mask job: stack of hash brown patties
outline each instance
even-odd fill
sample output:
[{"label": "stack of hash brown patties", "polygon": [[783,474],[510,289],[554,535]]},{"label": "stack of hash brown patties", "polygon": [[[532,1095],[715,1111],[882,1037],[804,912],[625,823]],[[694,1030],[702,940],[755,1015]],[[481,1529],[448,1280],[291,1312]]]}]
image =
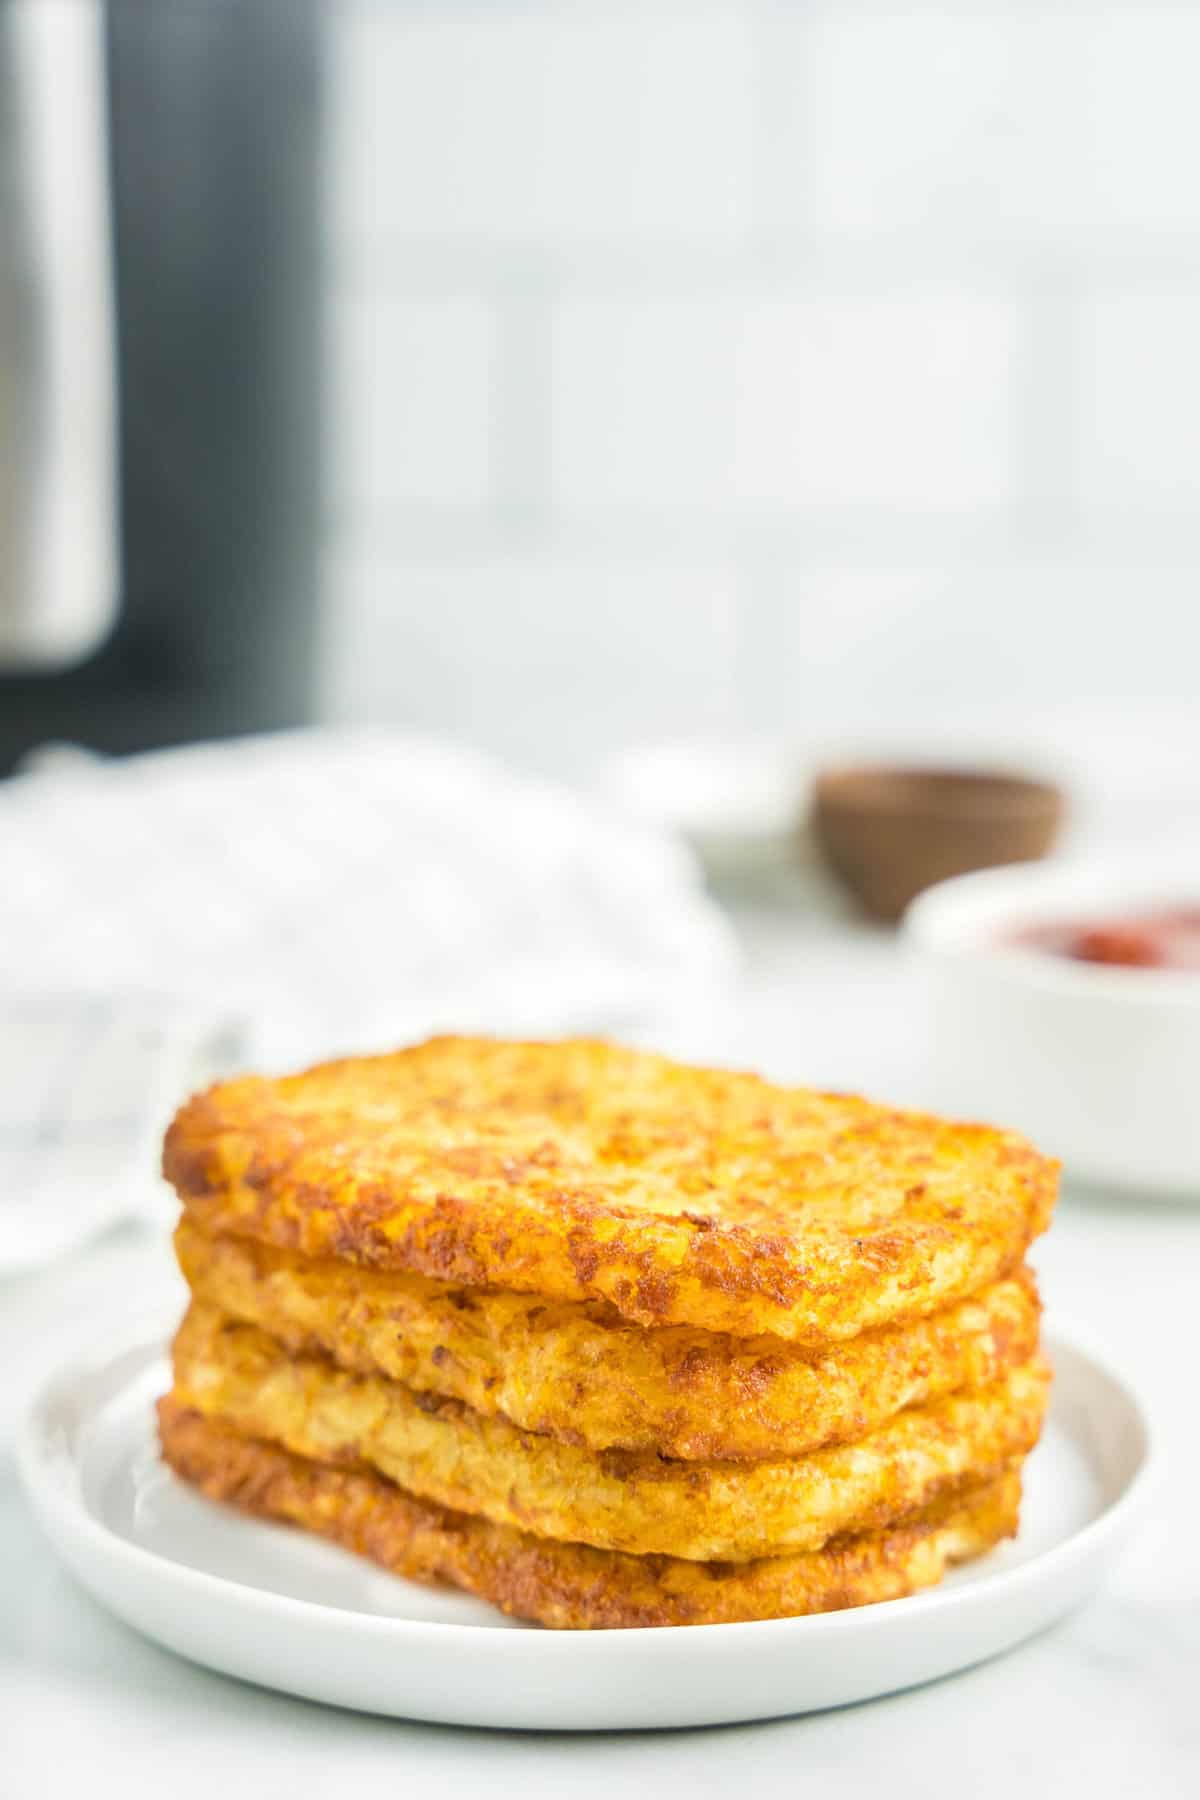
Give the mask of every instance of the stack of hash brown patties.
[{"label": "stack of hash brown patties", "polygon": [[1015,1135],[680,1064],[592,1041],[532,1045],[447,1037],[389,1056],[336,1062],[284,1080],[236,1079],[185,1105],[167,1135],[164,1169],[184,1202],[176,1247],[193,1299],[174,1346],[174,1390],[159,1404],[163,1453],[173,1468],[213,1497],[321,1534],[413,1579],[455,1583],[520,1617],[562,1627],[689,1624],[780,1617],[906,1595],[1016,1530],[1022,1461],[1038,1439],[1049,1379],[1038,1353],[1039,1303],[1024,1254],[1053,1207],[1057,1169]]}]

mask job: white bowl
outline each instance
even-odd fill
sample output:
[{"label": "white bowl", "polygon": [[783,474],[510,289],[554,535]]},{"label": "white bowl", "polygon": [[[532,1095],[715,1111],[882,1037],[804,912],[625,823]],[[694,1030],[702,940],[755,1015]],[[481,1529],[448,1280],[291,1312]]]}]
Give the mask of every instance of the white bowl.
[{"label": "white bowl", "polygon": [[1200,860],[1123,867],[1064,863],[1014,866],[945,882],[923,894],[905,915],[904,932],[927,959],[932,999],[932,1052],[937,1103],[948,1111],[1011,1125],[1063,1160],[1067,1173],[1095,1184],[1200,1199],[1200,972],[1102,967],[1004,943],[1005,938],[1023,927],[1069,920],[1087,923],[1200,900]]}]

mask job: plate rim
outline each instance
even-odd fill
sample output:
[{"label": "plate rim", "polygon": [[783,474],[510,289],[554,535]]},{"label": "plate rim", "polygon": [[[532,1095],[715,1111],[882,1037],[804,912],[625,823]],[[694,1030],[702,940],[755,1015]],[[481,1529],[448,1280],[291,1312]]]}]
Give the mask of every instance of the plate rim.
[{"label": "plate rim", "polygon": [[[1052,1362],[1063,1352],[1086,1363],[1090,1372],[1116,1387],[1138,1435],[1138,1461],[1119,1493],[1094,1518],[1068,1536],[1013,1567],[984,1574],[961,1586],[937,1585],[913,1595],[822,1613],[755,1621],[681,1626],[637,1626],[575,1631],[511,1630],[488,1624],[381,1614],[276,1592],[176,1560],[122,1535],[94,1515],[79,1486],[62,1481],[62,1456],[51,1446],[55,1429],[46,1417],[65,1382],[101,1371],[141,1350],[145,1355],[125,1386],[167,1350],[175,1316],[165,1330],[162,1306],[110,1326],[104,1336],[83,1341],[42,1378],[24,1408],[14,1439],[16,1467],[24,1495],[47,1538],[75,1575],[89,1587],[63,1540],[83,1541],[105,1562],[163,1586],[272,1618],[416,1648],[428,1642],[446,1650],[475,1647],[502,1630],[496,1651],[507,1657],[541,1658],[548,1643],[569,1639],[580,1647],[568,1654],[604,1658],[654,1643],[718,1654],[752,1635],[759,1645],[769,1636],[793,1639],[798,1631],[816,1643],[871,1626],[880,1631],[1016,1595],[1030,1585],[1063,1573],[1101,1550],[1106,1540],[1123,1535],[1147,1503],[1161,1475],[1161,1440],[1151,1409],[1124,1370],[1114,1365],[1089,1332],[1055,1321],[1043,1331],[1043,1345]],[[74,1451],[69,1465],[79,1472]]]}]

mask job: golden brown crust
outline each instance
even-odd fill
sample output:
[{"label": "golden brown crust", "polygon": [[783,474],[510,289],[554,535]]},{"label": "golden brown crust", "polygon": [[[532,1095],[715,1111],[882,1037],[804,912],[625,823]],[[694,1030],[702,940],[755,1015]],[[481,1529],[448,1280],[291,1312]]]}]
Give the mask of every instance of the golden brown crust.
[{"label": "golden brown crust", "polygon": [[175,1236],[180,1265],[195,1297],[238,1320],[257,1325],[296,1355],[325,1353],[354,1373],[379,1373],[416,1389],[461,1400],[478,1413],[504,1416],[520,1427],[592,1449],[646,1450],[689,1461],[779,1459],[862,1437],[900,1410],[961,1388],[982,1388],[1035,1354],[1040,1310],[1028,1269],[930,1317],[869,1332],[817,1354],[777,1338],[736,1338],[681,1326],[646,1330],[630,1325],[602,1302],[550,1302],[512,1292],[454,1288],[408,1272],[367,1270],[330,1259],[317,1262],[245,1239],[211,1238],[185,1215]]},{"label": "golden brown crust", "polygon": [[323,1461],[370,1465],[414,1494],[542,1536],[637,1554],[667,1554],[691,1560],[744,1560],[782,1552],[816,1550],[834,1535],[883,1527],[953,1492],[993,1476],[1036,1443],[1046,1402],[1047,1373],[1037,1361],[1023,1365],[978,1393],[960,1393],[902,1413],[856,1444],[822,1449],[804,1457],[764,1463],[682,1463],[643,1453],[609,1452],[598,1455],[475,1413],[460,1403],[412,1391],[379,1375],[354,1376],[323,1357],[293,1358],[267,1334],[194,1303],[179,1332],[174,1352],[176,1398],[243,1433]]},{"label": "golden brown crust", "polygon": [[877,1107],[857,1098],[773,1086],[753,1076],[692,1068],[594,1041],[534,1045],[444,1037],[393,1055],[331,1063],[283,1080],[246,1078],[216,1086],[183,1107],[167,1133],[163,1170],[199,1223],[317,1257],[332,1256],[471,1286],[495,1286],[570,1300],[603,1299],[637,1325],[685,1324],[743,1336],[771,1332],[814,1348],[896,1320],[925,1316],[1012,1271],[1049,1220],[1058,1168],[1015,1134]]},{"label": "golden brown crust", "polygon": [[328,1467],[236,1433],[167,1397],[158,1404],[163,1455],[175,1471],[215,1500],[314,1531],[410,1580],[448,1583],[484,1598],[511,1615],[559,1628],[690,1625],[766,1619],[829,1611],[896,1598],[937,1582],[947,1566],[981,1554],[1017,1529],[1021,1480],[1015,1468],[969,1493],[943,1501],[916,1518],[876,1534],[840,1538],[819,1552],[724,1566],[659,1557],[635,1557],[541,1539],[421,1500],[372,1471]]}]

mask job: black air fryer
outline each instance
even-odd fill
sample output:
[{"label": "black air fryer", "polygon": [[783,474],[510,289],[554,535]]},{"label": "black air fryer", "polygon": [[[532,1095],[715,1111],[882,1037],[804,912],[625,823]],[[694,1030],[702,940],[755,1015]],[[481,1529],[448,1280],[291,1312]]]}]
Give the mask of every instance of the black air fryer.
[{"label": "black air fryer", "polygon": [[110,0],[105,21],[116,303],[120,558],[117,623],[105,643],[76,668],[22,673],[0,667],[0,771],[10,770],[38,742],[64,739],[110,753],[301,723],[311,712],[319,511],[319,7],[308,0]]}]

